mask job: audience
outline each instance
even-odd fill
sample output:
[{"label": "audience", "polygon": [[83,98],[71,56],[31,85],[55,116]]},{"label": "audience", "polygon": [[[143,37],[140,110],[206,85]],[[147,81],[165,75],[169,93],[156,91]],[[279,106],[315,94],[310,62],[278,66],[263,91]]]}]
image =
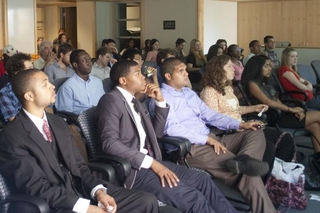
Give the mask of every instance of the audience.
[{"label": "audience", "polygon": [[283,112],[281,116],[278,120],[278,116],[273,114],[273,111],[270,110],[266,112],[268,119],[268,124],[273,125],[278,124],[278,126],[286,128],[303,128],[307,131],[311,133],[312,137],[311,138],[315,152],[320,152],[320,111],[312,111],[304,112],[304,109],[297,106],[295,107],[290,107],[282,103],[277,97],[277,92],[272,86],[267,83],[267,79],[270,77],[272,69],[271,66],[271,62],[267,56],[261,55],[259,56],[254,56],[250,59],[245,67],[244,71],[242,75],[241,83],[245,93],[251,100],[251,104],[265,104],[270,107],[279,109]]},{"label": "audience", "polygon": [[72,51],[72,47],[69,43],[66,43],[59,45],[58,54],[58,61],[53,61],[53,63],[46,66],[44,70],[48,77],[50,82],[53,83],[56,79],[68,77],[72,76],[74,74],[74,70],[71,66],[70,61],[70,55]]},{"label": "audience", "polygon": [[275,47],[275,40],[273,36],[269,35],[264,37],[264,43],[265,47],[264,51],[271,61],[272,63],[270,64],[272,69],[275,68],[279,68],[280,66],[280,61],[278,59],[276,52],[274,51]]},{"label": "audience", "polygon": [[108,66],[111,68],[115,63],[121,59],[121,55],[120,55],[116,46],[116,44],[115,40],[114,40],[110,38],[108,39],[103,39],[101,47],[102,46],[104,46],[108,48],[111,52],[111,59]]},{"label": "audience", "polygon": [[151,40],[150,39],[146,39],[144,43],[146,45],[142,48],[141,52],[144,59],[145,59],[148,52],[150,48],[150,44]]},{"label": "audience", "polygon": [[15,54],[19,52],[15,49],[15,47],[9,44],[9,45],[4,46],[3,50],[2,51],[3,58],[4,59],[0,60],[0,76],[1,78],[4,74],[5,76],[6,71],[5,69],[5,65],[9,58],[13,56]]},{"label": "audience", "polygon": [[[169,58],[173,58],[177,57],[177,53],[174,49],[166,48],[168,49],[163,49],[158,52],[156,61],[157,63],[157,72],[158,80],[158,84],[161,88],[162,83],[164,83],[164,79],[162,78],[160,70],[160,66],[165,59]],[[191,82],[189,85],[191,89]]]},{"label": "audience", "polygon": [[110,72],[110,68],[108,65],[110,61],[111,55],[111,50],[105,47],[100,47],[96,52],[96,59],[92,66],[91,75],[96,77],[102,80],[106,78],[109,78]]},{"label": "audience", "polygon": [[233,44],[229,46],[227,52],[231,59],[232,65],[235,71],[235,73],[234,80],[238,81],[241,80],[241,76],[244,68],[242,62],[239,60],[241,56],[243,49],[241,48],[239,48],[239,46],[235,44]]},{"label": "audience", "polygon": [[206,65],[207,61],[205,56],[204,55],[200,40],[194,39],[190,42],[190,48],[188,57],[187,62],[187,69],[189,72],[198,71],[203,67]]},{"label": "audience", "polygon": [[159,41],[156,39],[152,39],[150,42],[150,47],[148,53],[147,53],[145,61],[151,61],[156,62],[156,58],[158,53],[159,47]]},{"label": "audience", "polygon": [[59,46],[62,44],[67,43],[67,37],[64,33],[60,33],[62,34],[59,34],[58,39],[58,43],[53,46],[53,52],[57,54],[58,52]]},{"label": "audience", "polygon": [[216,42],[217,46],[218,45],[223,49],[223,53],[226,54],[227,52],[227,47],[228,49],[227,42],[225,39],[218,39]]},{"label": "audience", "polygon": [[183,49],[185,48],[186,42],[183,38],[178,38],[175,43],[175,49],[177,53],[177,54],[176,58],[177,57],[185,63],[186,63],[186,59],[187,55],[184,53]]},{"label": "audience", "polygon": [[223,55],[223,51],[222,47],[216,44],[215,44],[211,46],[208,51],[207,58],[208,63],[209,61],[210,60],[214,57],[216,56]]},{"label": "audience", "polygon": [[[159,87],[153,84],[146,83],[145,78],[141,73],[140,66],[134,61],[125,60],[115,64],[111,69],[110,78],[117,87],[111,92],[106,94],[101,98],[97,107],[98,125],[98,133],[104,152],[128,159],[131,164],[131,173],[126,181],[126,185],[130,188],[137,190],[146,191],[156,195],[157,199],[175,207],[183,212],[237,212],[235,210],[217,188],[209,176],[202,172],[194,171],[182,166],[175,165],[174,163],[162,161],[161,152],[158,145],[157,137],[162,138],[164,126],[169,109],[169,107],[162,95]],[[156,100],[155,115],[153,122],[141,102],[137,101],[134,97],[135,93],[145,92],[151,99]]]},{"label": "audience", "polygon": [[59,89],[57,94],[57,98],[55,106],[58,112],[69,112],[78,115],[84,111],[92,107],[97,105],[99,100],[104,93],[102,82],[99,78],[89,75],[92,68],[92,64],[91,59],[88,53],[84,49],[73,50],[70,56],[70,62],[74,68],[75,72]]},{"label": "audience", "polygon": [[[60,28],[58,32],[58,36],[61,34],[65,34],[66,33],[65,28]],[[59,41],[58,37],[54,39],[53,44],[53,45],[57,45],[58,44],[59,46]]]},{"label": "audience", "polygon": [[[140,51],[136,49],[128,49],[123,55],[122,59],[125,60],[129,60],[134,61],[139,65],[141,69],[141,73],[146,77],[145,79],[147,83],[153,83],[158,86],[159,86],[158,81],[158,72],[156,68],[150,66],[146,66],[142,67],[144,60],[143,62],[142,56]],[[136,99],[142,102],[148,98],[149,97],[145,94],[147,93],[136,93],[135,96]],[[148,76],[149,74],[149,78]]]},{"label": "audience", "polygon": [[[99,213],[105,213],[105,210],[90,203],[95,203],[99,202],[106,207],[110,206],[114,207],[112,213],[119,212],[125,213],[130,212],[158,213],[157,201],[154,195],[143,192],[134,191],[117,187],[105,181],[99,180],[92,174],[82,158],[76,147],[74,147],[71,134],[66,123],[61,117],[44,112],[44,108],[49,105],[54,103],[55,99],[55,93],[54,86],[48,81],[48,77],[41,70],[31,69],[17,74],[14,78],[12,83],[14,92],[21,103],[23,108],[12,123],[2,130],[0,136],[1,145],[0,148],[0,166],[1,172],[11,184],[15,186],[15,193],[30,195],[42,198],[47,202],[52,213],[69,213],[73,212],[84,213],[94,212]],[[20,202],[16,202],[10,205],[10,212],[22,212],[26,213],[37,212],[33,206]]]},{"label": "audience", "polygon": [[[281,84],[286,91],[303,91],[308,94],[308,98],[306,101],[307,108],[320,110],[320,96],[313,94],[313,86],[309,81],[305,80],[299,76],[297,66],[298,59],[297,52],[292,48],[286,47],[282,53],[281,66],[278,72],[279,80]],[[300,100],[305,101],[305,95],[298,93],[290,93],[291,98]]]},{"label": "audience", "polygon": [[257,40],[252,40],[249,44],[249,46],[250,52],[248,56],[244,58],[243,63],[244,67],[245,66],[249,59],[254,56],[256,55],[265,54],[265,52],[261,52],[261,46],[259,41]]},{"label": "audience", "polygon": [[[201,46],[201,42],[199,40],[195,39],[192,39],[190,43],[190,47],[189,54],[187,60],[187,70],[189,73],[189,79],[193,86],[196,87],[197,87],[202,77],[202,73],[200,70],[206,65],[207,61],[206,57],[204,55],[203,50]],[[202,90],[199,88],[197,88],[198,91]]]},{"label": "audience", "polygon": [[126,42],[126,46],[120,53],[120,55],[124,55],[123,54],[127,49],[136,48],[134,39],[132,38],[131,38]]},{"label": "audience", "polygon": [[15,75],[21,71],[28,69],[33,68],[33,67],[30,55],[29,55],[22,53],[18,53],[14,55],[7,61],[6,65],[6,69],[8,74],[9,82],[0,91],[0,106],[1,118],[3,122],[8,122],[13,120],[18,113],[21,108],[21,104],[15,95],[12,89],[12,83],[11,83]]},{"label": "audience", "polygon": [[[187,160],[192,167],[200,168],[207,171],[226,184],[230,186],[237,187],[251,207],[253,212],[257,213],[266,212],[276,212],[276,211],[267,193],[263,183],[260,177],[268,172],[269,168],[267,162],[261,161],[266,146],[266,142],[264,136],[263,131],[257,130],[258,122],[243,122],[209,109],[201,100],[195,92],[186,87],[188,80],[188,74],[186,70],[186,65],[178,59],[170,59],[165,60],[161,67],[161,73],[165,77],[166,83],[162,85],[161,91],[164,99],[170,107],[164,130],[164,134],[170,136],[180,136],[189,139],[192,144],[190,153],[187,156]],[[220,129],[225,130],[229,129],[242,130],[231,134],[217,135],[208,128],[207,125],[215,126]]]},{"label": "audience", "polygon": [[[236,96],[234,95],[232,85],[232,80],[234,77],[234,68],[232,67],[230,57],[223,55],[213,59],[212,61],[209,61],[206,67],[206,71],[203,77],[202,82],[203,89],[200,95],[200,97],[210,109],[229,116],[237,120],[242,121],[242,115],[249,113],[257,112],[258,113],[262,111],[264,112],[268,110],[268,106],[264,104],[253,105],[249,106],[239,106],[239,102]],[[273,147],[267,146],[267,147],[274,150],[274,144],[277,145],[275,156],[287,162],[290,162],[294,156],[295,148],[293,138],[290,134],[283,135],[283,133],[275,129],[267,128],[263,129],[267,144],[271,142]],[[272,167],[274,158],[273,159],[272,150],[266,150],[263,160],[270,162],[269,167]]]},{"label": "audience", "polygon": [[40,57],[36,60],[33,63],[34,68],[42,70],[44,70],[44,69],[47,65],[52,63],[52,62],[57,60],[56,54],[51,50],[53,49],[52,42],[48,41],[42,41],[39,46],[39,53]]}]

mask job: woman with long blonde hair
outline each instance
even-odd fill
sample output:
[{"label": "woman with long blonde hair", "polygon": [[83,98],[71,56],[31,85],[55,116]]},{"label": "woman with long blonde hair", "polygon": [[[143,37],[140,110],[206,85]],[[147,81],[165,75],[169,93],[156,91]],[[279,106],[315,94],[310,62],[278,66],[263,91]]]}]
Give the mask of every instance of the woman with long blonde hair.
[{"label": "woman with long blonde hair", "polygon": [[282,53],[281,66],[278,73],[279,80],[281,84],[286,91],[300,91],[307,92],[308,96],[307,100],[305,100],[305,95],[298,93],[291,93],[290,96],[295,99],[306,101],[306,102],[307,108],[320,110],[320,96],[314,96],[313,92],[313,88],[312,84],[308,81],[304,79],[299,76],[297,66],[298,56],[296,51],[292,48],[285,48]]},{"label": "woman with long blonde hair", "polygon": [[204,55],[201,43],[198,39],[192,39],[190,43],[190,48],[188,57],[187,62],[187,70],[190,72],[195,71],[199,71],[201,67],[203,67],[206,65],[207,61],[205,56]]}]

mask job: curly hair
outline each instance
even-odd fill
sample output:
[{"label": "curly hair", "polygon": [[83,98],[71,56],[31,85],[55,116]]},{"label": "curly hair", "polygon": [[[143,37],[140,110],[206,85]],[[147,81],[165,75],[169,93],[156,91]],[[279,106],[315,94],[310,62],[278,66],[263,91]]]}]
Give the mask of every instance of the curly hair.
[{"label": "curly hair", "polygon": [[223,95],[225,95],[225,87],[232,85],[232,82],[228,80],[229,81],[225,81],[226,79],[226,72],[223,67],[227,64],[230,59],[230,57],[226,55],[221,55],[213,58],[207,63],[203,77],[201,83],[203,88],[207,86],[213,88]]},{"label": "curly hair", "polygon": [[31,61],[31,56],[27,54],[23,53],[18,53],[9,58],[5,65],[5,68],[8,74],[10,81],[12,80],[13,76],[17,74],[17,72],[24,70],[25,68],[24,62],[27,61]]}]

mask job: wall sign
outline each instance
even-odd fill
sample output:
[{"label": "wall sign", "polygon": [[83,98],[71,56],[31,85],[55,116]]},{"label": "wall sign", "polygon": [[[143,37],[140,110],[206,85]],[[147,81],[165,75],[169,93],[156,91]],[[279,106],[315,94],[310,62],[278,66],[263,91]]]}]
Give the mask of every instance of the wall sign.
[{"label": "wall sign", "polygon": [[168,21],[163,21],[163,29],[166,30],[175,30],[175,21],[173,20],[166,20]]}]

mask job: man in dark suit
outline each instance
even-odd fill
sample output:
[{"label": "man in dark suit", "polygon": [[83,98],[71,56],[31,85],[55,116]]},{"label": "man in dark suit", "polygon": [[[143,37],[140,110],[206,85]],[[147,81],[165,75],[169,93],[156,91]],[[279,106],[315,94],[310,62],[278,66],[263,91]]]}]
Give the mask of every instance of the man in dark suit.
[{"label": "man in dark suit", "polygon": [[[113,154],[129,160],[131,162],[132,170],[131,174],[126,183],[130,188],[149,192],[156,195],[159,200],[170,205],[174,206],[183,212],[201,212],[205,213],[222,212],[236,212],[236,211],[217,188],[207,174],[189,169],[185,167],[162,161],[161,152],[158,145],[156,137],[162,137],[169,107],[163,98],[159,87],[153,84],[147,84],[143,75],[142,75],[140,66],[134,61],[127,60],[118,62],[111,68],[110,77],[116,87],[113,91],[103,96],[100,100],[97,107],[98,123],[98,133],[102,143],[104,152]],[[134,98],[134,94],[144,92],[151,98],[156,99],[155,118],[152,122],[150,116],[141,103]]]},{"label": "man in dark suit", "polygon": [[[53,212],[104,213],[104,210],[94,205],[89,204],[92,201],[99,202],[105,206],[114,206],[113,213],[118,212],[132,212],[141,213],[158,212],[158,208],[156,198],[150,194],[123,189],[116,187],[109,183],[95,178],[81,157],[77,149],[73,146],[72,137],[68,129],[66,122],[61,118],[51,114],[45,113],[44,108],[48,105],[54,103],[56,97],[53,85],[48,81],[48,77],[40,70],[33,69],[20,72],[13,78],[13,89],[17,97],[22,105],[22,109],[15,119],[4,128],[0,135],[0,167],[1,171],[15,187],[18,193],[26,194],[40,197],[46,200]],[[11,212],[31,212],[32,210],[24,206],[10,205],[15,208]]]}]

